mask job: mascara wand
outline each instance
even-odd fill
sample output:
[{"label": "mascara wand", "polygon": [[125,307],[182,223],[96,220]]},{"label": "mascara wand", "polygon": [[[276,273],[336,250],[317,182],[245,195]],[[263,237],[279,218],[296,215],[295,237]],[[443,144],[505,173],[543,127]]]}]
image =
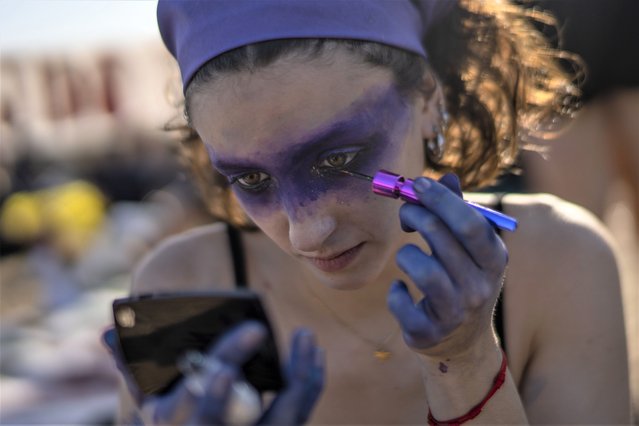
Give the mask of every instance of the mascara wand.
[{"label": "mascara wand", "polygon": [[[371,182],[372,190],[375,194],[382,196],[396,199],[399,198],[407,202],[415,204],[422,204],[412,188],[413,179],[407,179],[400,175],[384,170],[379,171],[372,177],[364,174],[343,169],[330,169],[331,172],[350,176]],[[473,202],[464,200],[468,205],[472,207],[480,213],[492,224],[498,228],[503,230],[512,231],[516,230],[518,223],[516,219]]]}]

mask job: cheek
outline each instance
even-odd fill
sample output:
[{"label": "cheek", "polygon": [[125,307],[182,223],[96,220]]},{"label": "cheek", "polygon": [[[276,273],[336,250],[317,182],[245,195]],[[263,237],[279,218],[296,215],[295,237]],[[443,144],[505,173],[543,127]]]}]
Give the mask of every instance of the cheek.
[{"label": "cheek", "polygon": [[254,223],[267,237],[278,245],[282,250],[287,251],[290,249],[288,221],[285,215],[275,213],[270,215],[263,215],[253,216],[249,214]]},{"label": "cheek", "polygon": [[236,197],[247,214],[256,222],[258,217],[268,217],[275,213],[279,208],[279,201],[277,192],[273,188],[269,188],[261,192],[252,192],[243,190],[233,185],[233,191]]}]

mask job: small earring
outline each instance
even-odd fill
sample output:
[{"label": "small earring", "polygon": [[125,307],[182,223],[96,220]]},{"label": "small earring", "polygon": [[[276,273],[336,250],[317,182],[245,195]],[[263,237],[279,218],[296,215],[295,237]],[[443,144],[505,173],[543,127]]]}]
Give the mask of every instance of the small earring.
[{"label": "small earring", "polygon": [[439,103],[438,108],[441,119],[439,126],[433,126],[433,130],[434,136],[425,141],[426,155],[428,161],[434,163],[438,162],[443,156],[446,141],[444,134],[447,128],[450,116],[443,106],[443,103]]},{"label": "small earring", "polygon": [[442,159],[444,149],[445,141],[444,135],[435,127],[433,127],[433,132],[436,134],[431,138],[425,140],[426,155],[429,162],[436,162]]}]

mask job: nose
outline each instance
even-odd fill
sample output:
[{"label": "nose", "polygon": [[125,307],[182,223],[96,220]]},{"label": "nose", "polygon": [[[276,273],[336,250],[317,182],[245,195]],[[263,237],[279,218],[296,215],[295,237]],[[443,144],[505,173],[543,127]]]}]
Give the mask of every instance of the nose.
[{"label": "nose", "polygon": [[336,229],[337,225],[336,218],[326,212],[313,211],[300,212],[293,216],[289,216],[289,239],[293,248],[298,252],[304,254],[320,254],[326,242]]}]

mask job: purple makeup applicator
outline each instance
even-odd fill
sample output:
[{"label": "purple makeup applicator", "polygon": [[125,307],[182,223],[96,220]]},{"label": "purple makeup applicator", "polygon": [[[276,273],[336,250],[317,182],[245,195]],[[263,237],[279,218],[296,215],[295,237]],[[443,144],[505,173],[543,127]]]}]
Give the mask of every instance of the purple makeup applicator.
[{"label": "purple makeup applicator", "polygon": [[[413,179],[407,179],[400,175],[385,170],[381,170],[376,173],[374,177],[359,173],[343,169],[332,169],[332,171],[371,182],[371,188],[374,193],[378,195],[395,199],[399,198],[407,202],[415,204],[421,204],[412,187]],[[504,214],[472,202],[463,200],[469,205],[479,212],[492,224],[502,230],[513,231],[517,228],[518,223],[516,219]]]}]

